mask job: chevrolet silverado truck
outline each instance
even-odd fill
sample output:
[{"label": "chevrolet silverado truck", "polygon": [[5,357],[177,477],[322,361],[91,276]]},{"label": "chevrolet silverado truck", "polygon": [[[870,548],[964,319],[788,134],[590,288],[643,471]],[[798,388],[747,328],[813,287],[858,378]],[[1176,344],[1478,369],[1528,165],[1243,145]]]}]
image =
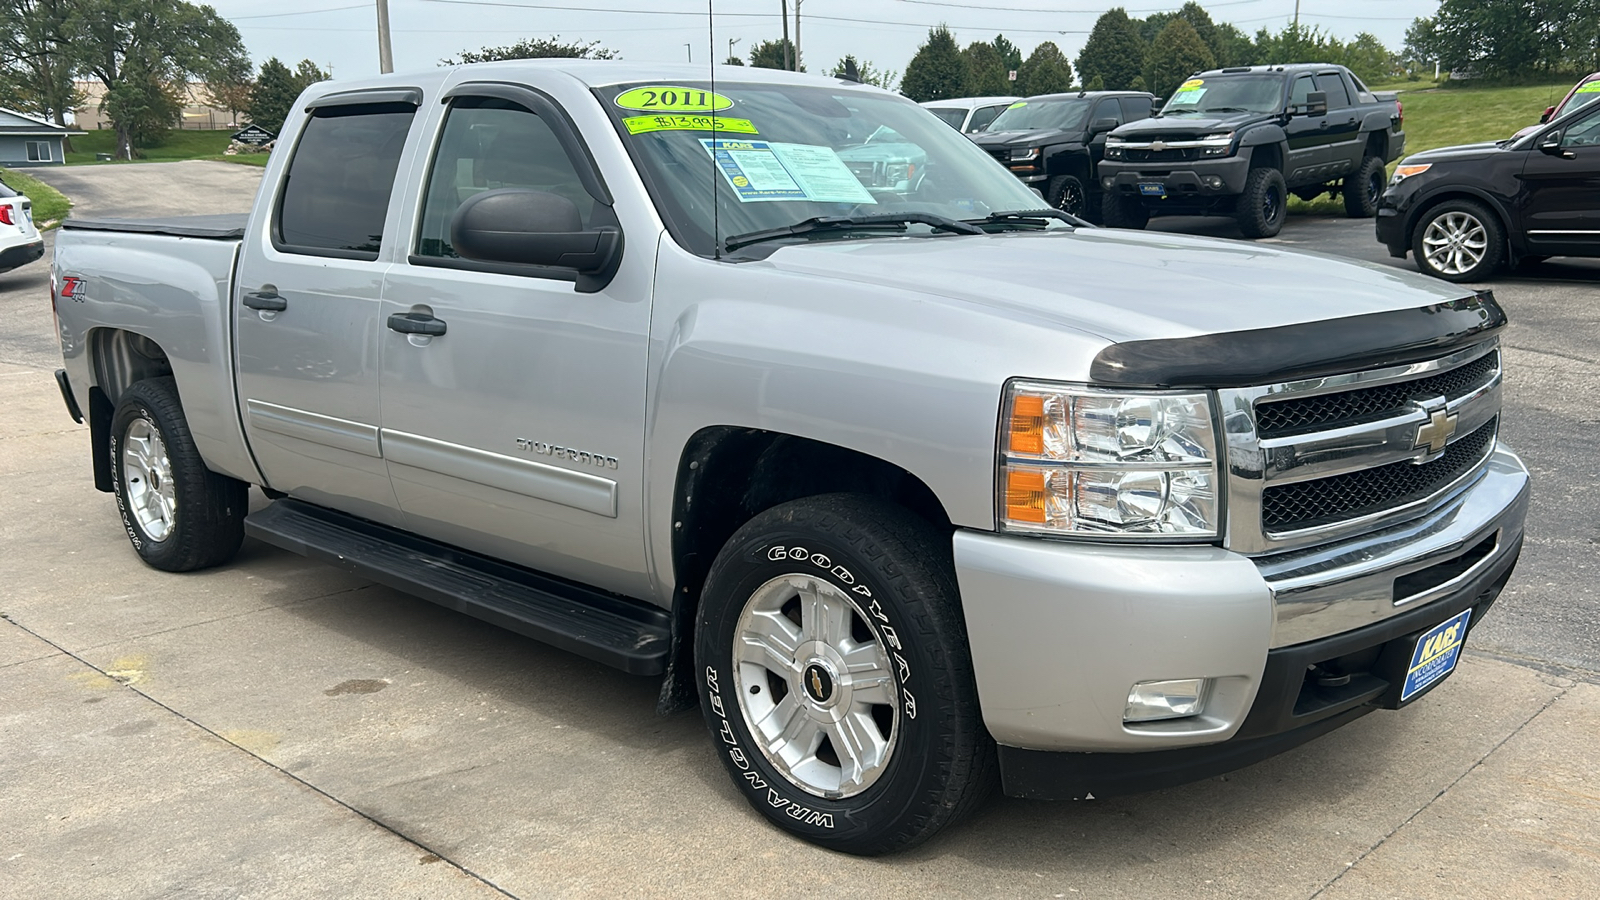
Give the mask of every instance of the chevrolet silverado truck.
[{"label": "chevrolet silverado truck", "polygon": [[[1499,439],[1504,313],[1492,296],[1409,273],[1217,240],[1095,228],[1049,208],[971,142],[910,101],[869,86],[796,73],[544,59],[313,85],[295,104],[248,216],[69,221],[57,240],[51,279],[65,368],[57,375],[69,413],[87,420],[95,486],[112,494],[134,551],[152,566],[178,572],[226,563],[248,535],[661,683],[660,710],[700,709],[719,760],[758,815],[804,839],[857,854],[914,846],[972,809],[995,783],[1015,797],[1088,798],[1163,787],[1239,767],[1437,687],[1510,575],[1522,544],[1529,475]],[[847,159],[872,136],[890,133],[923,157],[917,178],[863,182]]]},{"label": "chevrolet silverado truck", "polygon": [[1342,196],[1347,216],[1373,218],[1385,184],[1387,163],[1399,158],[1404,152],[1403,109],[1393,94],[1373,94],[1348,68],[1324,64],[1224,68],[1200,73],[1182,83],[1157,116],[1122,126],[1108,135],[1099,174],[1104,197],[1102,215],[1107,226],[1143,229],[1152,215],[1220,215],[1233,217],[1246,238],[1276,236],[1284,224],[1289,193],[1309,201],[1322,194]]},{"label": "chevrolet silverado truck", "polygon": [[1014,102],[982,133],[969,137],[1024,183],[1038,190],[1052,207],[1076,216],[1099,218],[1101,206],[1099,184],[1095,174],[1109,132],[1123,124],[1150,116],[1155,96],[1138,92],[1082,92],[1044,95]]}]

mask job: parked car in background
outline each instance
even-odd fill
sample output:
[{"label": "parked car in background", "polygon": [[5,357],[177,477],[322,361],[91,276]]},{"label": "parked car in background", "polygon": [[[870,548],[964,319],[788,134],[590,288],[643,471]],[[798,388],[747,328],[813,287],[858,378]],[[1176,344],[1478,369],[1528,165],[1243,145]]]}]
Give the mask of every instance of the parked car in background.
[{"label": "parked car in background", "polygon": [[1600,102],[1576,106],[1558,118],[1521,137],[1505,141],[1436,149],[1408,157],[1399,165],[1379,204],[1376,233],[1393,257],[1404,258],[1410,251],[1421,271],[1453,282],[1478,281],[1490,276],[1503,264],[1544,260],[1551,256],[1600,256]]},{"label": "parked car in background", "polygon": [[33,222],[31,200],[0,180],[0,272],[6,272],[41,258],[44,250],[43,240]]},{"label": "parked car in background", "polygon": [[1052,206],[1075,216],[1093,215],[1098,220],[1099,194],[1095,173],[1103,154],[1107,134],[1120,125],[1149,117],[1156,97],[1144,92],[1081,92],[1043,95],[1012,103],[982,134],[972,136],[973,141],[997,159],[1025,183],[1038,189]]},{"label": "parked car in background", "polygon": [[1580,80],[1559,103],[1546,108],[1540,117],[1538,124],[1531,125],[1517,132],[1513,137],[1520,138],[1539,129],[1541,125],[1545,124],[1587,104],[1600,99],[1600,72],[1596,72]]},{"label": "parked car in background", "polygon": [[1281,66],[1233,67],[1199,73],[1181,85],[1156,117],[1124,125],[1107,137],[1100,179],[1105,195],[1104,222],[1115,227],[1143,228],[1152,215],[1218,215],[1234,217],[1246,238],[1276,236],[1285,221],[1289,193],[1308,201],[1322,194],[1342,195],[1348,216],[1373,217],[1384,185],[1386,163],[1400,157],[1404,150],[1403,111],[1393,94],[1374,94],[1346,68],[1327,63]]},{"label": "parked car in background", "polygon": [[965,134],[982,133],[1009,105],[1021,98],[1001,96],[960,98],[926,102],[921,105],[943,121]]}]

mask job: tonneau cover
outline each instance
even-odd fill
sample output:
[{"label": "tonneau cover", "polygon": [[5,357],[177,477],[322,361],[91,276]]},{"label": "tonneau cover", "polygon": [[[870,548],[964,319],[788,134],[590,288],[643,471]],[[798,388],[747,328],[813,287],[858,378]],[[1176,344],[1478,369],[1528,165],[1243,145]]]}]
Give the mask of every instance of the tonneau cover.
[{"label": "tonneau cover", "polygon": [[216,240],[240,240],[244,235],[248,214],[217,214],[213,215],[178,216],[142,219],[114,218],[98,218],[82,219],[68,216],[61,226],[68,229],[141,233]]}]

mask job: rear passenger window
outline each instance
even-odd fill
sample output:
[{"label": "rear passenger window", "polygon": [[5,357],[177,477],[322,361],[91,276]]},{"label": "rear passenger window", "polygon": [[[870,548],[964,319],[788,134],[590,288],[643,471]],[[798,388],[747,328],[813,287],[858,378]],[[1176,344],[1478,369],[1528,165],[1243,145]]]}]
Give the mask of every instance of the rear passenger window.
[{"label": "rear passenger window", "polygon": [[1324,92],[1327,98],[1327,105],[1329,109],[1336,109],[1351,106],[1349,95],[1343,80],[1337,73],[1324,73],[1316,76],[1317,89]]},{"label": "rear passenger window", "polygon": [[428,180],[416,255],[435,258],[459,258],[450,243],[449,229],[452,217],[464,201],[480,192],[504,188],[530,189],[556,194],[576,204],[586,226],[591,225],[596,202],[586,190],[573,164],[550,127],[535,113],[504,99],[467,97],[457,100],[448,112]]},{"label": "rear passenger window", "polygon": [[1129,122],[1141,120],[1150,116],[1152,105],[1150,98],[1142,97],[1123,97],[1118,100],[1122,110],[1124,121]]},{"label": "rear passenger window", "polygon": [[417,107],[403,103],[356,106],[335,106],[315,109],[307,121],[288,168],[274,228],[275,244],[283,251],[350,258],[375,259],[380,249],[385,217],[399,161]]}]

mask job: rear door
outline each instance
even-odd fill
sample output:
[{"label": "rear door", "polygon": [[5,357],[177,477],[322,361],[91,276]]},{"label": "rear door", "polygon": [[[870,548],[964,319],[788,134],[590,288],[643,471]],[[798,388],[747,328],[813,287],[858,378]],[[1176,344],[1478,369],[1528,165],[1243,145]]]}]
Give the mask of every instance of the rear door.
[{"label": "rear door", "polygon": [[1329,166],[1324,173],[1325,178],[1340,177],[1356,170],[1364,154],[1360,120],[1357,108],[1353,106],[1349,89],[1342,74],[1337,71],[1317,74],[1315,80],[1317,90],[1324,92],[1327,98],[1327,124],[1323,137],[1329,149]]},{"label": "rear door", "polygon": [[1548,129],[1535,139],[1535,146],[1546,141],[1548,136],[1560,135],[1559,153],[1546,153],[1536,149],[1528,151],[1522,177],[1523,185],[1519,208],[1530,251],[1543,255],[1600,255],[1600,103],[1590,105],[1588,113],[1556,129]]},{"label": "rear door", "polygon": [[449,90],[430,130],[433,156],[420,168],[412,240],[385,280],[382,318],[419,315],[442,323],[446,332],[436,338],[381,329],[383,444],[395,490],[409,529],[438,540],[625,594],[644,596],[649,589],[637,563],[643,556],[642,437],[654,234],[630,233],[619,273],[601,290],[580,292],[571,271],[465,260],[451,245],[450,220],[465,200],[487,190],[528,189],[557,194],[576,203],[585,227],[618,224],[608,193],[575,126],[549,94],[520,87],[469,82]]},{"label": "rear door", "polygon": [[379,445],[379,371],[381,287],[388,264],[381,254],[397,223],[387,221],[397,170],[420,100],[419,92],[393,90],[334,95],[312,110],[296,140],[276,195],[258,202],[235,281],[237,372],[244,424],[252,452],[270,488],[388,524],[399,524],[399,514]]}]

